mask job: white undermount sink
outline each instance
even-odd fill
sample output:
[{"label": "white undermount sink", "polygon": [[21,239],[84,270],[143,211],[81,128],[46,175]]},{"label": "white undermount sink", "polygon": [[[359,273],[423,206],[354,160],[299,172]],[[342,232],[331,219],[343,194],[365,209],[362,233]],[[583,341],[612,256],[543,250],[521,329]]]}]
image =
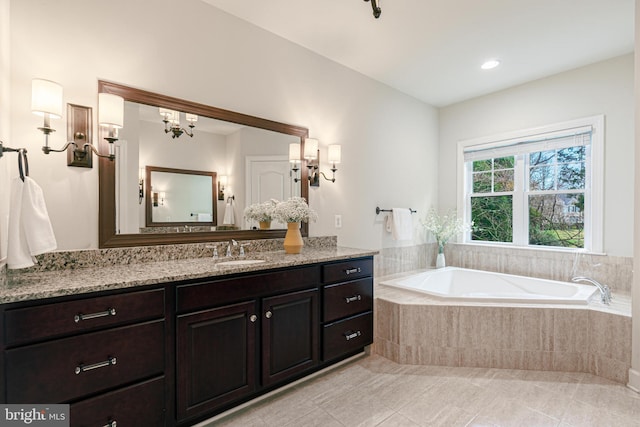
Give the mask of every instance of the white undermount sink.
[{"label": "white undermount sink", "polygon": [[265,260],[253,259],[241,259],[239,260],[233,260],[221,262],[219,262],[215,265],[224,266],[238,266],[256,264],[265,262]]}]

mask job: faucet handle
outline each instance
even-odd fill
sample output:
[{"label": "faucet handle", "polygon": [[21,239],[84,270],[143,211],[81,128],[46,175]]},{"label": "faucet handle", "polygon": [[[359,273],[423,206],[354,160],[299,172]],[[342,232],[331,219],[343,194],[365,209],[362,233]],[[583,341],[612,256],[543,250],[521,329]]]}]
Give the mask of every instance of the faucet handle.
[{"label": "faucet handle", "polygon": [[205,247],[213,250],[212,258],[217,259],[219,256],[218,252],[217,247],[216,245],[210,246],[211,245]]},{"label": "faucet handle", "polygon": [[249,246],[249,243],[243,243],[245,244],[240,244],[240,247],[239,256],[245,256],[245,246]]}]

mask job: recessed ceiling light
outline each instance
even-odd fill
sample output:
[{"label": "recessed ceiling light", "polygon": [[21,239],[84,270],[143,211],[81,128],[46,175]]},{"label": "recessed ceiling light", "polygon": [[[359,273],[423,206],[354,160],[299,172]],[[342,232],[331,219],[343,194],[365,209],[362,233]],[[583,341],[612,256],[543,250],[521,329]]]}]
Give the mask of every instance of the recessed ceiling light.
[{"label": "recessed ceiling light", "polygon": [[489,60],[488,60],[481,65],[481,69],[486,70],[494,69],[500,65],[500,61],[496,59],[491,59]]}]

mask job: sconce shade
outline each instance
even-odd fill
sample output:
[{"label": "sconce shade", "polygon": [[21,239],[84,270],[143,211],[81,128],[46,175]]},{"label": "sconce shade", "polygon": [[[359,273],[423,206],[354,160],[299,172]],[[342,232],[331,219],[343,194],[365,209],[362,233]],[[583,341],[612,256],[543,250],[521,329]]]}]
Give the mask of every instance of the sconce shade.
[{"label": "sconce shade", "polygon": [[300,161],[300,144],[298,143],[291,143],[289,146],[289,161],[292,163],[299,161]]},{"label": "sconce shade", "polygon": [[32,79],[32,99],[31,108],[33,113],[42,116],[46,114],[54,118],[61,118],[62,114],[63,100],[63,89],[61,85],[52,81],[41,79]]},{"label": "sconce shade", "polygon": [[162,118],[169,119],[172,115],[172,113],[173,111],[169,109],[161,107],[159,107],[159,114],[164,117]]},{"label": "sconce shade", "polygon": [[308,160],[315,160],[317,157],[318,145],[318,141],[319,140],[310,138],[305,140],[304,153],[304,158]]},{"label": "sconce shade", "polygon": [[185,114],[186,120],[191,123],[194,123],[198,121],[198,116],[194,114],[186,113]]},{"label": "sconce shade", "polygon": [[328,148],[328,162],[334,164],[339,164],[341,160],[341,146],[339,145],[329,145]]},{"label": "sconce shade", "polygon": [[220,182],[222,186],[226,186],[228,182],[228,177],[225,175],[221,175],[220,178]]},{"label": "sconce shade", "polygon": [[99,93],[99,118],[98,118],[100,126],[107,126],[117,128],[122,128],[124,120],[124,99],[121,97],[116,95],[104,93]]}]

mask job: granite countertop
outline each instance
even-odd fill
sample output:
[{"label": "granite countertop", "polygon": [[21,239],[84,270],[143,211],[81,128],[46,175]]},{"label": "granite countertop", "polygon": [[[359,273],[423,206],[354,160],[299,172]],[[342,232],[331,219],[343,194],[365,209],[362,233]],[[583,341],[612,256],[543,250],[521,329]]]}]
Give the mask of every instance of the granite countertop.
[{"label": "granite countertop", "polygon": [[[377,251],[340,247],[318,249],[314,248],[304,248],[301,254],[286,254],[282,251],[255,252],[244,258],[199,258],[99,267],[91,267],[69,270],[21,273],[9,273],[0,284],[0,300],[1,304],[70,295],[151,285],[175,281],[212,277],[245,272],[258,271],[375,255]],[[219,264],[234,259],[260,259],[266,262],[254,264],[225,266]]]}]

